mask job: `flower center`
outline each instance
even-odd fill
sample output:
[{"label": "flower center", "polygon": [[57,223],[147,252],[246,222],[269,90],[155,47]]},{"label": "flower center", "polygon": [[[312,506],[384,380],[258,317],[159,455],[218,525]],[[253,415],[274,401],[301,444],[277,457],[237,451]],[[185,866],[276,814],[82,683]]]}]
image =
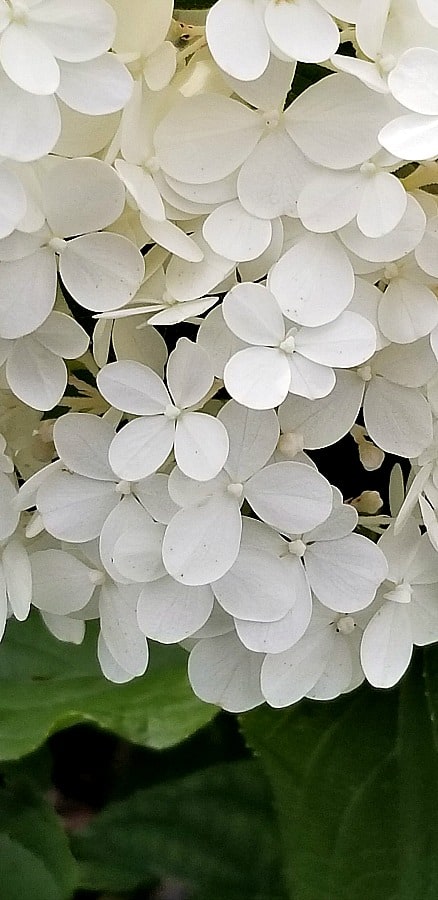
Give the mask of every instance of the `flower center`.
[{"label": "flower center", "polygon": [[288,548],[289,553],[297,557],[301,558],[304,556],[306,549],[306,545],[301,539],[297,539],[290,542]]},{"label": "flower center", "polygon": [[280,343],[279,347],[282,351],[289,355],[293,354],[296,348],[296,343],[294,335],[290,334]]},{"label": "flower center", "polygon": [[58,237],[53,237],[48,243],[48,247],[53,250],[57,254],[61,254],[67,245],[67,242],[63,239]]},{"label": "flower center", "polygon": [[346,615],[338,619],[336,623],[336,632],[345,635],[349,635],[355,630],[356,624],[352,616]]},{"label": "flower center", "polygon": [[164,415],[169,419],[174,421],[178,418],[181,413],[181,409],[176,406],[172,404],[168,404],[164,411]]},{"label": "flower center", "polygon": [[292,459],[300,452],[304,450],[304,439],[301,433],[288,432],[281,435],[278,442],[277,447],[280,453],[290,459]]},{"label": "flower center", "polygon": [[369,161],[363,163],[360,167],[360,171],[362,174],[371,176],[376,174],[377,170],[377,166],[373,162]]},{"label": "flower center", "polygon": [[389,281],[399,275],[399,269],[396,263],[389,263],[385,268],[383,273],[385,280]]},{"label": "flower center", "polygon": [[240,501],[243,495],[244,488],[242,483],[230,483],[227,487],[227,492],[232,496]]},{"label": "flower center", "polygon": [[365,383],[370,381],[372,377],[372,373],[371,366],[369,365],[363,365],[365,366],[361,366],[357,369],[357,373]]},{"label": "flower center", "polygon": [[131,492],[132,486],[130,482],[123,480],[121,481],[115,485],[115,492],[124,495],[129,495]]},{"label": "flower center", "polygon": [[270,130],[274,129],[278,126],[280,119],[281,112],[276,109],[272,109],[262,113],[263,120],[266,128]]}]

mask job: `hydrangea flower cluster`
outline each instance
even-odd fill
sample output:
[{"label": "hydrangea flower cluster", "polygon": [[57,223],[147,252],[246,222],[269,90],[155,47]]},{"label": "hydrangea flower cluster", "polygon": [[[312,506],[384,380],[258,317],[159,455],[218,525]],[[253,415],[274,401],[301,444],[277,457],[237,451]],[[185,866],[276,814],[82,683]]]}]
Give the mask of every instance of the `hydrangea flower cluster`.
[{"label": "hydrangea flower cluster", "polygon": [[[104,676],[120,684],[146,672],[149,639],[186,648],[190,683],[199,698],[235,712],[266,702],[280,708],[306,697],[325,701],[357,687],[365,679],[379,688],[394,686],[407,669],[414,647],[438,641],[438,14],[433,0],[217,0],[200,25],[177,21],[169,0],[0,0],[0,637],[11,617],[23,622],[33,606],[58,640],[81,643],[89,619],[100,621],[97,653]],[[406,488],[397,465],[392,472],[388,514],[381,515],[381,498],[371,491],[350,502],[318,471],[311,452],[334,445],[350,432],[366,469],[379,469],[387,452],[411,464]],[[319,78],[302,91],[300,78],[308,63],[319,64]]]}]

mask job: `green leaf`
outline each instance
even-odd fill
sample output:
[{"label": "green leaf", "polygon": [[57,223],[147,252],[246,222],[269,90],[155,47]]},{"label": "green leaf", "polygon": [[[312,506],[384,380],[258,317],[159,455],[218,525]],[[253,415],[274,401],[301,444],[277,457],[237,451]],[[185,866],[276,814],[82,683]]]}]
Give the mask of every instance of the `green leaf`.
[{"label": "green leaf", "polygon": [[193,900],[266,900],[284,900],[278,854],[278,841],[269,788],[263,773],[255,759],[213,767],[182,779],[137,792],[126,799],[108,806],[87,830],[73,838],[73,849],[81,867],[83,888],[115,891],[132,889],[155,878],[172,877],[182,880],[194,891]]},{"label": "green leaf", "polygon": [[420,650],[408,675],[396,691],[380,691],[364,688],[352,695],[330,703],[304,702],[286,711],[263,708],[242,717],[243,729],[249,743],[261,756],[273,788],[279,819],[290,897],[296,900],[434,900],[438,895],[438,764],[436,734],[436,711],[438,707],[438,659],[436,649],[423,661]]},{"label": "green leaf", "polygon": [[77,866],[69,848],[67,839],[54,812],[43,799],[29,792],[27,788],[21,786],[18,790],[4,789],[0,791],[0,864],[1,896],[8,900],[68,900],[77,885]]},{"label": "green leaf", "polygon": [[83,646],[78,647],[62,643],[52,638],[36,614],[24,623],[10,622],[0,649],[0,760],[16,759],[36,749],[53,732],[79,722],[92,722],[133,742],[155,749],[173,746],[210,721],[217,711],[215,707],[201,703],[193,694],[186,676],[186,654],[178,648],[154,647],[150,669],[143,677],[124,685],[111,684],[101,675],[96,658],[96,633],[91,627]]}]

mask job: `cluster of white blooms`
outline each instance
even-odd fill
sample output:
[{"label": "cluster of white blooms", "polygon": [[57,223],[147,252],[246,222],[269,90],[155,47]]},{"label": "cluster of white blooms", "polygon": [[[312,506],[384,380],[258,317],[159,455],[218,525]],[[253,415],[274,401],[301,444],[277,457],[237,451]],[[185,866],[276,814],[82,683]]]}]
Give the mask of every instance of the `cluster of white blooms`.
[{"label": "cluster of white blooms", "polygon": [[[11,616],[22,622],[35,606],[50,631],[61,641],[81,643],[88,619],[100,621],[97,653],[104,676],[120,684],[146,672],[149,639],[187,648],[189,680],[197,696],[233,712],[267,703],[279,708],[307,697],[325,701],[357,687],[365,678],[376,687],[392,687],[406,672],[414,647],[438,641],[438,6],[435,0],[218,0],[199,26],[178,21],[171,0],[0,0],[0,638]],[[371,490],[348,503],[317,469],[309,452],[333,446],[350,432],[366,471],[379,469],[387,452],[411,463],[406,489],[397,466],[392,470],[389,514],[381,515],[381,497]],[[303,71],[312,83],[302,91]]]}]

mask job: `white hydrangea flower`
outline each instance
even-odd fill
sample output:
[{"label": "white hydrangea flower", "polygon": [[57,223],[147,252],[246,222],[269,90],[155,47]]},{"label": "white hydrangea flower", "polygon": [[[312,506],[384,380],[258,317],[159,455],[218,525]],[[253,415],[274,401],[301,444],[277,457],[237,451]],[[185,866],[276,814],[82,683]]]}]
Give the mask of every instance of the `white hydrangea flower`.
[{"label": "white hydrangea flower", "polygon": [[263,662],[261,672],[261,687],[264,698],[271,706],[279,708],[293,704],[306,696],[313,699],[324,700],[332,699],[357,687],[365,678],[360,662],[359,654],[360,642],[366,621],[369,617],[369,613],[351,613],[345,614],[333,613],[314,600],[312,620],[305,634],[292,648],[277,654],[268,653]]},{"label": "white hydrangea flower", "polygon": [[63,313],[55,311],[49,314],[43,323],[30,334],[7,340],[0,336],[0,365],[6,365],[4,370],[7,383],[17,398],[36,410],[50,410],[62,399],[67,383],[67,370],[64,359],[75,359],[82,356],[87,350],[89,339],[83,328],[72,318]]},{"label": "white hydrangea flower", "polygon": [[60,135],[61,127],[60,110],[54,93],[63,104],[83,114],[100,116],[121,109],[129,99],[132,88],[132,77],[114,54],[107,52],[114,37],[116,21],[114,13],[106,0],[78,0],[73,9],[66,0],[2,0],[0,11],[1,112],[5,127],[0,140],[0,152],[5,156],[24,161],[40,158],[53,149]]},{"label": "white hydrangea flower", "polygon": [[[205,584],[217,581],[231,568],[239,552],[242,526],[240,508],[245,498],[262,521],[281,531],[293,533],[307,531],[326,519],[330,512],[332,494],[329,484],[316,470],[305,464],[296,462],[282,462],[266,466],[277,444],[279,432],[277,419],[273,411],[251,411],[230,400],[222,409],[217,418],[226,426],[230,443],[229,455],[223,471],[212,482],[199,483],[187,478],[175,468],[169,479],[169,492],[172,498],[181,508],[168,525],[163,544],[163,560],[168,573],[183,584]],[[301,497],[301,506],[297,509],[296,500]]]},{"label": "white hydrangea flower", "polygon": [[0,641],[3,636],[9,615],[13,615],[20,621],[25,620],[29,614],[32,590],[32,580],[28,555],[20,528],[20,511],[17,502],[17,496],[18,492],[13,473],[13,466],[10,458],[4,455],[5,444],[2,437],[3,450],[2,455],[4,460],[0,474],[0,634]]},{"label": "white hydrangea flower", "polygon": [[[288,330],[274,293],[260,284],[242,283],[233,288],[224,300],[223,313],[227,325],[240,339],[253,346],[240,351],[231,357],[224,369],[225,386],[232,397],[243,405],[257,409],[273,408],[283,402],[289,392],[313,399],[329,394],[335,383],[334,366],[350,367],[366,361],[373,355],[376,345],[374,327],[357,313],[344,312],[329,323],[311,328],[295,323]],[[285,281],[284,271],[278,272],[279,261],[271,272],[269,283],[273,290],[283,288]],[[304,307],[301,318],[311,318],[313,313]],[[293,316],[289,305],[288,319]]]},{"label": "white hydrangea flower", "polygon": [[[155,514],[165,500],[168,482],[159,479],[129,482],[121,481],[111,468],[108,459],[109,449],[114,436],[114,427],[109,421],[94,415],[82,413],[70,413],[57,419],[53,430],[54,444],[62,465],[47,468],[45,476],[40,483],[36,480],[36,495],[31,491],[32,484],[27,482],[27,491],[20,493],[28,505],[35,503],[45,528],[52,536],[67,542],[87,542],[99,536],[110,513],[115,509],[122,525],[125,508],[122,499],[132,497],[139,503],[147,525],[152,525],[152,518],[146,510],[153,509]],[[155,546],[158,540],[159,553],[164,529],[151,529]],[[114,516],[111,523],[114,529]]]},{"label": "white hydrangea flower", "polygon": [[379,545],[387,559],[389,568],[387,580],[378,593],[378,608],[365,630],[361,646],[361,661],[366,677],[375,687],[391,687],[402,677],[409,664],[414,644],[421,646],[438,640],[438,607],[437,603],[438,555],[426,534],[422,535],[415,521],[409,520],[396,536],[392,527],[380,538]]},{"label": "white hydrangea flower", "polygon": [[298,3],[286,0],[228,0],[218,0],[207,15],[206,31],[209,47],[216,62],[228,74],[238,79],[250,81],[260,77],[268,65],[271,52],[283,59],[295,59],[307,62],[321,62],[336,52],[339,42],[339,31],[330,14],[338,15],[346,10],[346,3],[341,0],[302,0]]},{"label": "white hydrangea flower", "polygon": [[[115,172],[106,164],[96,159],[86,158],[70,160],[50,160],[51,164],[42,176],[42,205],[48,222],[41,231],[28,235],[17,232],[0,242],[0,291],[3,299],[0,304],[0,336],[9,339],[29,334],[42,324],[52,310],[55,301],[57,280],[57,259],[61,277],[67,289],[82,306],[97,311],[121,306],[128,302],[138,289],[144,274],[144,261],[137,247],[124,237],[99,230],[111,224],[123,211],[125,200],[124,190]],[[33,302],[31,308],[26,300],[29,282],[33,284]]]},{"label": "white hydrangea flower", "polygon": [[150,90],[160,91],[168,84],[175,72],[177,57],[176,50],[171,41],[166,40],[172,20],[174,0],[108,0],[117,15],[117,26],[116,35],[112,45],[117,54],[129,67],[134,76],[142,75]]},{"label": "white hydrangea flower", "polygon": [[396,100],[411,112],[396,118],[382,128],[379,139],[383,147],[405,159],[423,160],[435,157],[438,151],[438,106],[436,98],[436,86],[438,78],[438,45],[435,50],[422,45],[410,47],[400,58],[388,78],[389,87]]},{"label": "white hydrangea flower", "polygon": [[230,712],[243,712],[262,704],[264,700],[260,686],[260,673],[264,656],[260,653],[254,653],[243,646],[234,632],[198,640],[190,655],[188,665],[188,677],[195,694],[206,702],[215,704]]},{"label": "white hydrangea flower", "polygon": [[131,481],[143,478],[155,471],[165,462],[173,447],[178,465],[185,474],[200,481],[207,481],[217,475],[228,457],[228,436],[224,425],[217,419],[204,413],[192,411],[207,395],[213,383],[213,370],[206,352],[199,346],[182,337],[168,359],[167,372],[168,389],[152,369],[134,361],[121,361],[107,365],[98,375],[98,386],[104,397],[114,406],[139,417],[122,428],[111,444],[109,455],[111,465],[121,478]]}]

